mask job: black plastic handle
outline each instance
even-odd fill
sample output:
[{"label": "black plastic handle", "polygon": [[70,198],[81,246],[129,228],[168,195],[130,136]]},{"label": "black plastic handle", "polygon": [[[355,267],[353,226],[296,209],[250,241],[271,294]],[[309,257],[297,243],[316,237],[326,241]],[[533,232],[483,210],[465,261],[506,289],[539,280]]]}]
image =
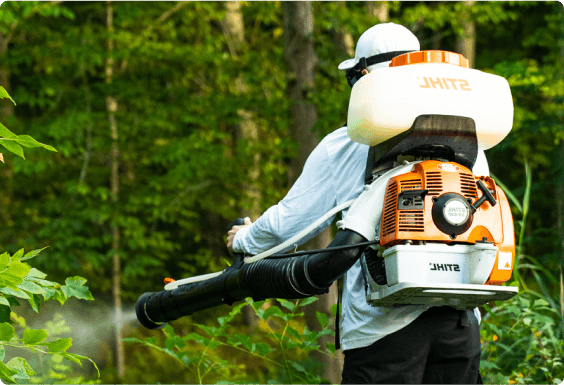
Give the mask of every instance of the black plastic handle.
[{"label": "black plastic handle", "polygon": [[486,200],[492,205],[490,206],[495,206],[497,202],[485,184],[480,180],[478,180],[477,183],[478,186],[483,193],[482,197],[475,202],[472,206],[474,213]]},{"label": "black plastic handle", "polygon": [[240,226],[245,224],[244,219],[245,218],[238,218],[234,220],[228,225],[227,231],[231,230],[233,226]]}]

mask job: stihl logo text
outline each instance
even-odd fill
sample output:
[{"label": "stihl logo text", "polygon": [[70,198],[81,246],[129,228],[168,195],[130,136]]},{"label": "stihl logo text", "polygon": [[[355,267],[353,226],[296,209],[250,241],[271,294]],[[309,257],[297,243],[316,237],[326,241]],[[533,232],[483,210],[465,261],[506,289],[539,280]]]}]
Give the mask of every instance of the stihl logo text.
[{"label": "stihl logo text", "polygon": [[435,77],[437,78],[429,77],[417,78],[421,81],[420,88],[428,88],[448,90],[472,91],[469,85],[468,80],[464,79],[445,78]]},{"label": "stihl logo text", "polygon": [[459,272],[461,267],[457,264],[438,264],[432,263],[428,264],[431,266],[430,269],[432,271],[452,271]]}]

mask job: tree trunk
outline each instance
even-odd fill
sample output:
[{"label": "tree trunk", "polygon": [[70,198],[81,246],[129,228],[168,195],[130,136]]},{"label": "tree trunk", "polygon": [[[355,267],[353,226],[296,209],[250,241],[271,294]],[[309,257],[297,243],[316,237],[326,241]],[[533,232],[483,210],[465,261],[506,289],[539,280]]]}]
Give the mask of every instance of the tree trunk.
[{"label": "tree trunk", "polygon": [[[340,54],[347,57],[353,57],[355,53],[354,48],[354,39],[351,33],[347,31],[343,26],[340,30],[333,30],[332,36],[332,40],[334,45],[337,49]],[[339,7],[343,8],[347,6],[345,2],[336,2],[335,4]]]},{"label": "tree trunk", "polygon": [[[261,215],[260,204],[262,197],[258,185],[260,173],[260,153],[254,153],[252,163],[248,171],[248,179],[240,187],[242,193],[242,202],[239,214],[242,218],[248,217],[255,221]],[[245,34],[243,13],[241,7],[241,2],[234,1],[224,2],[226,11],[224,21],[222,26],[228,45],[231,54],[234,59],[238,56],[245,43]],[[242,109],[238,109],[237,113],[240,119],[239,123],[235,128],[233,140],[235,144],[240,140],[247,142],[249,146],[259,142],[259,129],[252,112]],[[257,318],[252,308],[248,306],[243,309],[245,322],[250,329],[254,329],[259,324]],[[249,90],[241,72],[235,80],[235,92],[239,95],[246,93]],[[235,152],[235,158],[239,155]]]},{"label": "tree trunk", "polygon": [[[245,43],[245,35],[243,14],[241,8],[241,2],[230,1],[225,3],[226,11],[226,15],[223,26],[231,53],[234,58],[239,54],[242,47]],[[252,163],[249,169],[247,182],[242,184],[241,189],[244,193],[244,202],[243,207],[240,211],[241,217],[249,217],[254,220],[261,214],[260,207],[260,201],[262,198],[258,185],[260,170],[259,166],[260,162],[260,154],[256,153],[253,157]],[[256,144],[259,140],[259,129],[252,112],[242,109],[238,109],[237,113],[240,119],[240,121],[236,128],[234,136],[235,141],[244,140],[250,145]],[[248,87],[241,72],[235,81],[235,92],[239,95],[248,92]]]},{"label": "tree trunk", "polygon": [[[112,232],[112,293],[115,316],[115,347],[116,351],[115,358],[115,363],[117,370],[117,375],[119,379],[123,379],[125,374],[125,362],[124,345],[122,339],[122,311],[121,288],[120,233],[119,228],[114,218],[111,226]],[[111,177],[110,181],[111,195],[111,199],[117,211],[119,196],[119,159],[118,130],[116,118],[116,114],[118,107],[118,103],[115,97],[108,95],[106,98],[106,106],[109,120],[110,132],[112,144],[110,157]],[[114,62],[113,58],[114,42],[113,38],[109,36],[107,42],[107,58],[105,68],[105,80],[106,84],[112,84],[113,80],[113,68]],[[113,34],[113,5],[111,1],[107,1],[107,16],[106,20],[107,32]]]},{"label": "tree trunk", "polygon": [[476,28],[475,23],[470,14],[470,7],[474,5],[477,1],[463,1],[465,8],[461,15],[461,25],[463,30],[462,34],[457,37],[456,48],[456,52],[461,54],[468,59],[470,68],[475,68],[475,59],[476,37]]},{"label": "tree trunk", "polygon": [[289,173],[289,185],[293,184],[299,176],[308,157],[318,143],[318,140],[314,134],[312,129],[317,120],[317,112],[315,107],[308,99],[308,93],[313,90],[315,83],[315,69],[318,59],[314,53],[313,40],[313,14],[310,2],[283,2],[284,54],[287,67],[287,93],[291,104],[290,111],[293,123],[290,129],[291,135],[299,145],[298,157],[291,159]]},{"label": "tree trunk", "polygon": [[[308,157],[319,142],[312,129],[317,120],[317,114],[316,107],[309,101],[308,93],[315,88],[315,70],[318,59],[314,52],[313,29],[313,15],[311,2],[282,2],[283,16],[284,54],[287,69],[287,93],[290,100],[290,112],[293,123],[290,130],[292,136],[299,146],[298,156],[290,161],[289,184],[292,185],[299,176]],[[330,315],[330,307],[334,300],[336,291],[334,284],[329,295],[321,296],[319,300],[305,310],[309,329],[320,329],[315,315],[317,311],[324,312]],[[315,353],[315,357],[323,366],[323,376],[333,383],[338,383],[341,379],[339,361],[323,354]],[[304,249],[325,248],[331,240],[331,231],[328,229],[304,245]],[[322,347],[325,341],[321,341]]]},{"label": "tree trunk", "polygon": [[[9,94],[10,91],[10,73],[8,68],[6,64],[0,64],[0,86],[4,87]],[[0,58],[6,54],[8,50],[8,46],[11,40],[12,34],[6,35],[0,31]],[[8,103],[2,103],[0,106],[0,115],[3,119],[4,123],[7,116],[13,116],[14,112],[14,106],[12,102]]]},{"label": "tree trunk", "polygon": [[366,2],[369,14],[377,19],[379,23],[385,23],[389,21],[389,6],[388,1],[379,1],[375,2]]}]

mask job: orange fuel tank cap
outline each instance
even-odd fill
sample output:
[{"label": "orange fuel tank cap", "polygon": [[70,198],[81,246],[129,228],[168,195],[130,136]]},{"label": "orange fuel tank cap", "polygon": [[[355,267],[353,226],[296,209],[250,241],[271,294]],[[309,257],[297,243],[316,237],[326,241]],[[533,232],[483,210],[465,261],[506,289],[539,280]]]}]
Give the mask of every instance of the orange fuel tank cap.
[{"label": "orange fuel tank cap", "polygon": [[392,59],[390,67],[395,67],[412,64],[431,63],[443,63],[456,65],[465,68],[469,68],[469,62],[463,55],[453,52],[438,50],[426,50],[420,51],[412,52],[398,56]]}]

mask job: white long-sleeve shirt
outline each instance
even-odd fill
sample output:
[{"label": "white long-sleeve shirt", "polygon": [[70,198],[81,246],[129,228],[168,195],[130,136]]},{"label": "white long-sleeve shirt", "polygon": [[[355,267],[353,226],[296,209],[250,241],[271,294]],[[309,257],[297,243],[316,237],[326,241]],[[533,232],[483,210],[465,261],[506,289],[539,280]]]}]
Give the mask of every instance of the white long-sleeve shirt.
[{"label": "white long-sleeve shirt", "polygon": [[[369,146],[350,141],[346,127],[342,127],[325,137],[310,155],[300,176],[283,200],[270,208],[250,226],[242,228],[236,233],[233,244],[234,251],[256,254],[274,247],[297,234],[334,207],[358,196],[362,191]],[[341,345],[344,350],[364,347],[406,326],[429,308],[428,304],[393,308],[373,307],[366,302],[363,277],[360,264],[358,260],[345,275],[343,291],[343,307],[341,323]],[[489,171],[484,152],[480,150],[473,171],[474,175],[488,175]],[[328,219],[314,231],[300,241],[301,244],[314,237],[330,225],[335,217]],[[342,210],[342,216],[346,217],[346,210]],[[475,310],[476,315],[479,320],[479,313]]]}]

